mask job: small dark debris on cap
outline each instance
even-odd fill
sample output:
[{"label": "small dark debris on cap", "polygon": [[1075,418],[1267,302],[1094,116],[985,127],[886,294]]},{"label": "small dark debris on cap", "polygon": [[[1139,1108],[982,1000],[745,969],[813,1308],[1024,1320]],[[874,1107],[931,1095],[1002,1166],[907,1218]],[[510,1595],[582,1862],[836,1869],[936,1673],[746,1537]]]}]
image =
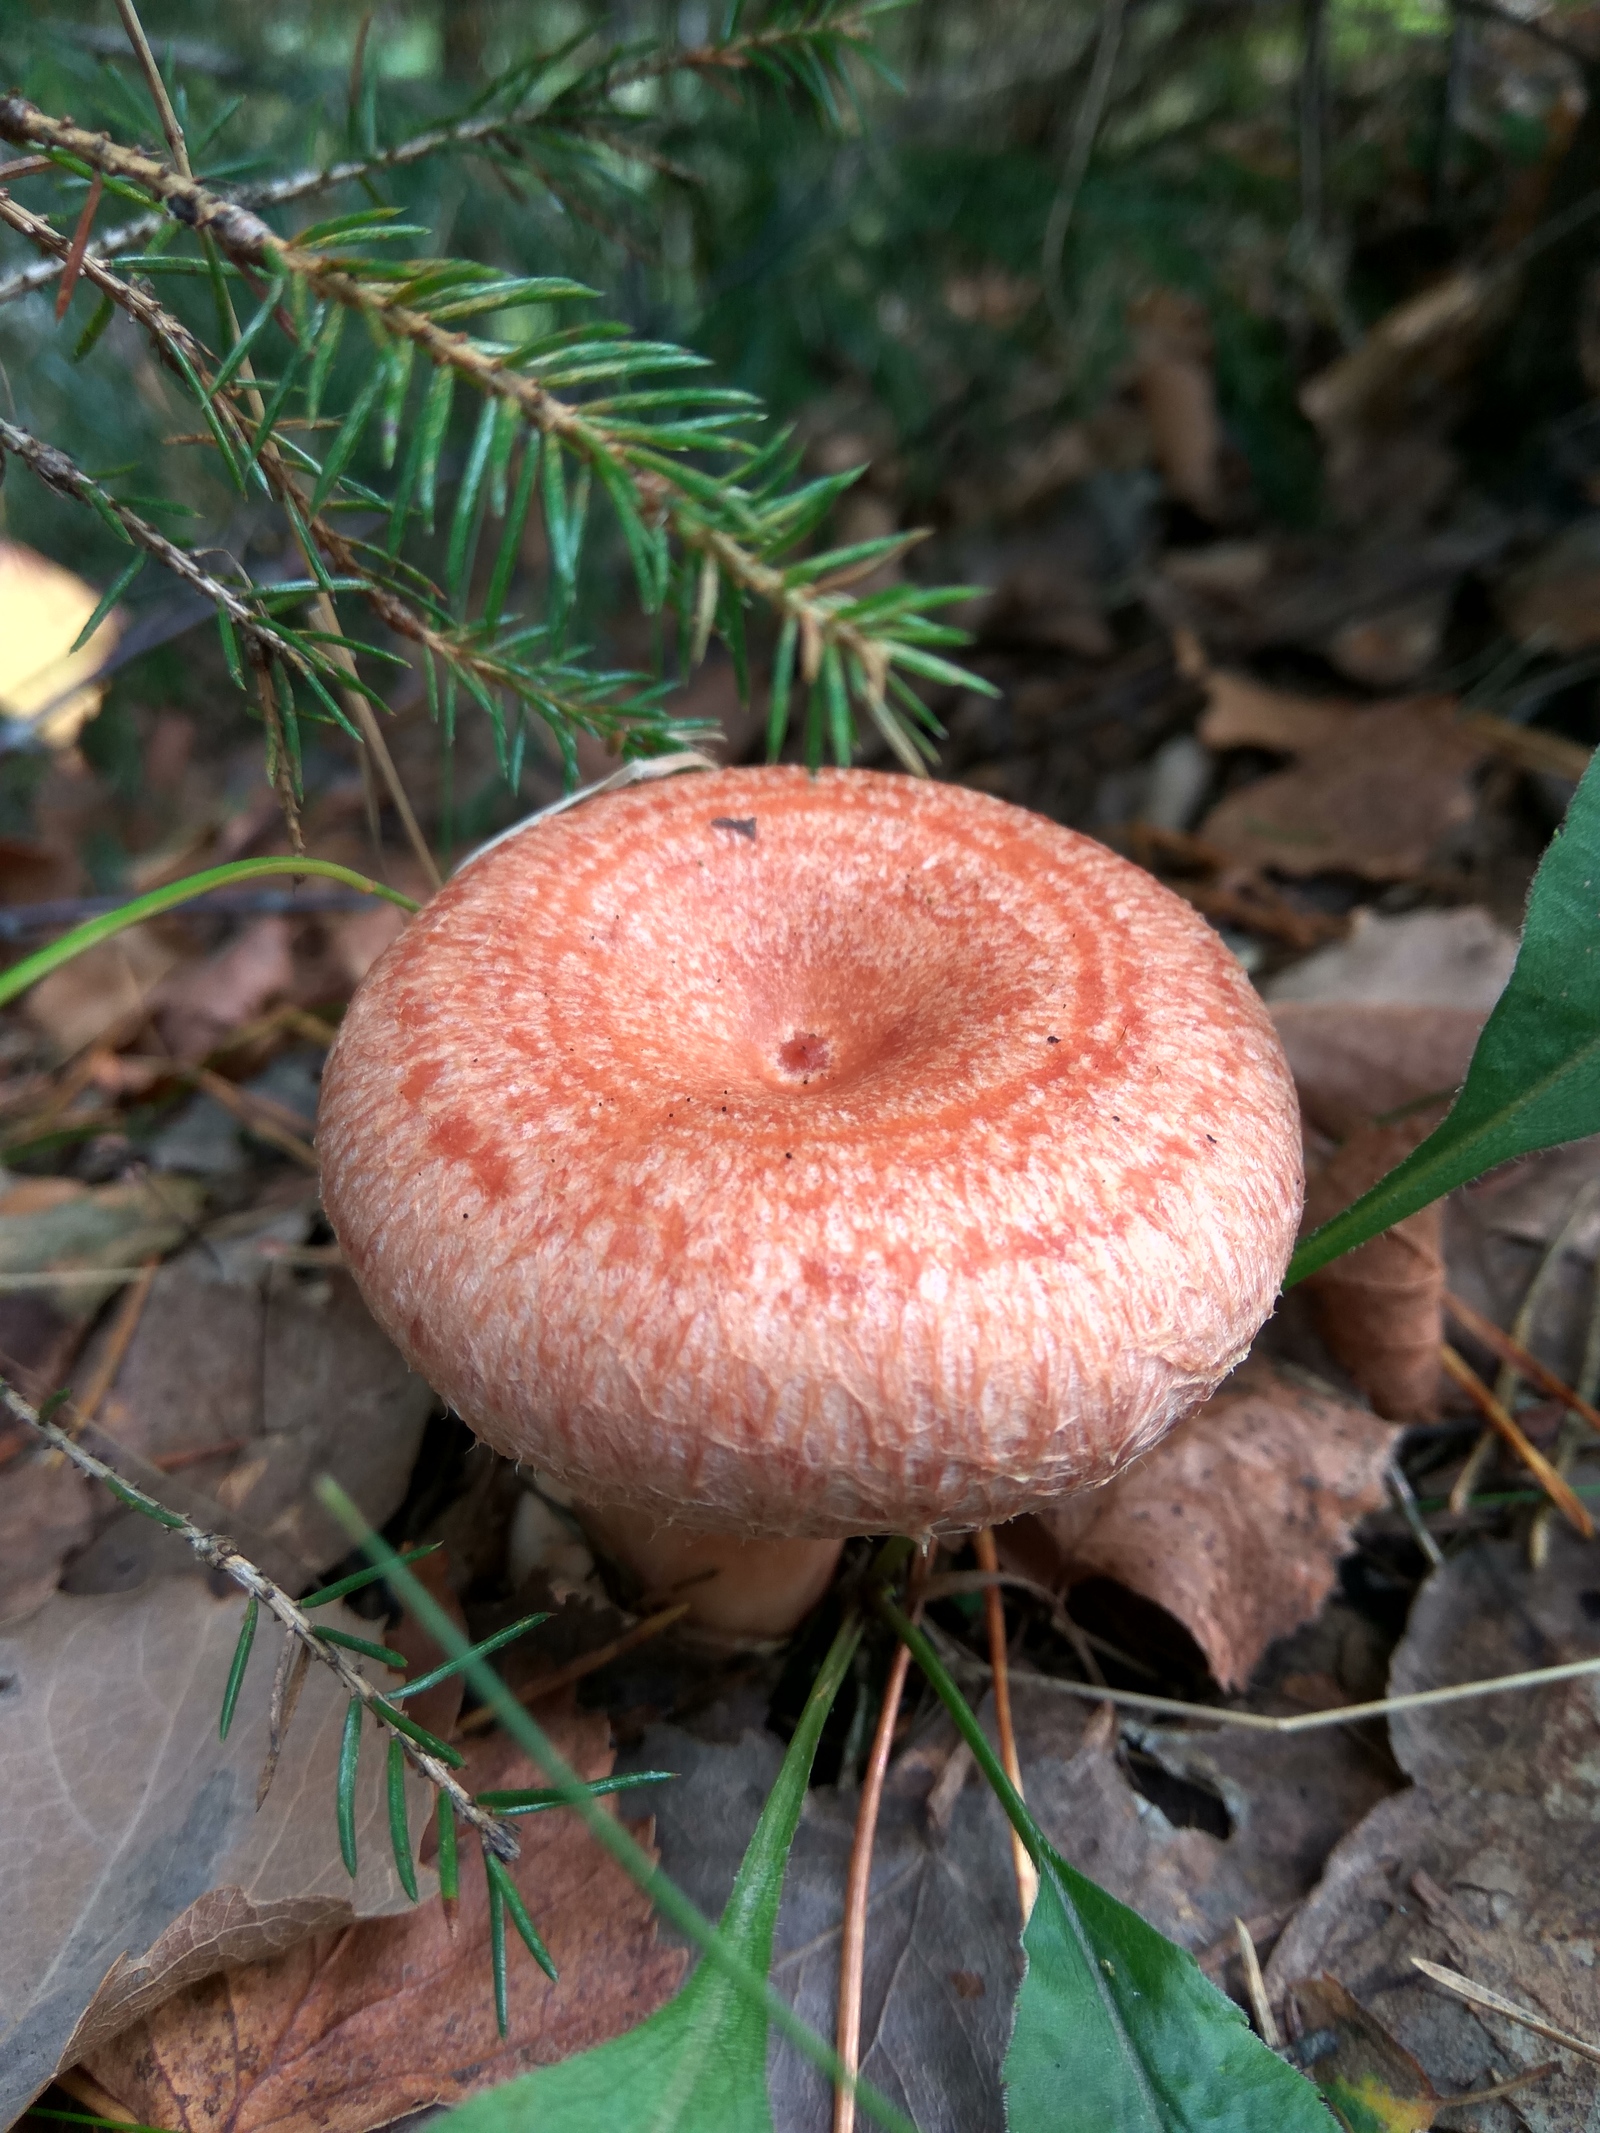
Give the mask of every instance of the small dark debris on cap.
[{"label": "small dark debris on cap", "polygon": [[746,818],[720,817],[712,819],[710,827],[729,830],[753,842],[757,841],[757,817]]}]

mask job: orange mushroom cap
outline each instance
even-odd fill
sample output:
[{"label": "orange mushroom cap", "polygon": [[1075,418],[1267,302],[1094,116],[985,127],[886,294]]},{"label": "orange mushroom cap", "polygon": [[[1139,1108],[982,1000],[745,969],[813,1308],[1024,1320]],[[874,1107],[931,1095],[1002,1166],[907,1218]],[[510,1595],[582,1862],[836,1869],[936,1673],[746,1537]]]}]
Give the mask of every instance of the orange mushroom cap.
[{"label": "orange mushroom cap", "polygon": [[318,1128],[326,1209],[366,1301],[408,1358],[492,1446],[568,1484],[583,1499],[707,1529],[768,1536],[950,1531],[996,1522],[1111,1476],[1211,1392],[1271,1311],[1301,1214],[1301,1147],[1294,1087],[1269,1018],[1230,953],[1188,905],[1097,842],[977,792],[893,775],[775,768],[696,775],[620,792],[529,826],[459,873],[382,957],[356,994],[326,1069]]}]

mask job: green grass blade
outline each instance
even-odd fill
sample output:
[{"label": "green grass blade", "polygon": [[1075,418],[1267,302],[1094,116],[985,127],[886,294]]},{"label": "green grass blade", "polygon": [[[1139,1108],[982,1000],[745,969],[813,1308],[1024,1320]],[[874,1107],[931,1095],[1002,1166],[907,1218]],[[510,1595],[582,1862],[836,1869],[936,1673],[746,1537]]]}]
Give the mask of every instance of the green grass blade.
[{"label": "green grass blade", "polygon": [[1446,1119],[1412,1154],[1356,1202],[1301,1242],[1289,1266],[1286,1287],[1469,1180],[1514,1157],[1600,1132],[1600,760],[1593,757],[1533,880],[1523,938],[1511,977],[1479,1039],[1463,1087]]},{"label": "green grass blade", "polygon": [[259,1601],[253,1593],[248,1600],[224,1692],[219,1723],[219,1738],[225,1741],[230,1731],[253,1645],[259,1614]]},{"label": "green grass blade", "polygon": [[0,974],[0,1006],[16,998],[52,970],[121,931],[211,891],[270,876],[292,875],[328,879],[388,901],[411,913],[420,907],[413,900],[338,863],[286,857],[272,857],[234,862],[193,875],[151,891],[116,910],[88,921]]}]

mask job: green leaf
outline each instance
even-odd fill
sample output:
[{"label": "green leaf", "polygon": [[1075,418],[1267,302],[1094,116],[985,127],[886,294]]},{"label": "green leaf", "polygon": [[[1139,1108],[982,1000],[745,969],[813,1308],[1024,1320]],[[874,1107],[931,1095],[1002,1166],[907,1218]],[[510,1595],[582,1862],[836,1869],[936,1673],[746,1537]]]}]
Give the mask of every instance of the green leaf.
[{"label": "green leaf", "polygon": [[638,511],[632,483],[625,469],[614,461],[609,453],[599,452],[594,462],[599,478],[613,505],[634,569],[641,606],[646,614],[654,614],[660,607],[664,593],[660,549],[645,526]]},{"label": "green leaf", "polygon": [[408,1897],[414,1905],[418,1900],[418,1887],[410,1841],[405,1793],[406,1759],[399,1738],[391,1736],[388,1744],[386,1782],[389,1827],[397,1874]]},{"label": "green leaf", "polygon": [[504,2039],[508,2030],[508,1983],[505,1914],[504,1879],[498,1878],[489,1870],[490,1854],[484,1853],[487,1880],[492,1982],[498,2034]]},{"label": "green leaf", "polygon": [[169,1530],[179,1529],[186,1523],[182,1517],[168,1510],[131,1486],[111,1477],[106,1477],[105,1486],[125,1505]]},{"label": "green leaf", "polygon": [[308,418],[314,421],[320,412],[321,400],[344,328],[347,313],[342,305],[331,303],[314,333],[314,351],[306,394],[306,410]]},{"label": "green leaf", "polygon": [[359,447],[369,422],[387,383],[387,371],[384,365],[376,364],[348,413],[325,459],[309,504],[309,515],[314,516],[321,508]]},{"label": "green leaf", "polygon": [[356,1652],[396,1671],[403,1671],[408,1663],[403,1655],[372,1640],[334,1628],[318,1628],[313,1632],[321,1642]]},{"label": "green leaf", "polygon": [[82,331],[71,353],[70,361],[75,365],[84,361],[98,343],[116,312],[111,297],[103,294]]},{"label": "green leaf", "polygon": [[772,671],[767,739],[767,758],[770,763],[778,760],[788,727],[790,694],[793,680],[798,629],[796,618],[791,614],[786,616],[779,637]]},{"label": "green leaf", "polygon": [[[448,2116],[449,2133],[519,2133],[535,2125],[541,2133],[591,2133],[602,2125],[656,2133],[770,2133],[773,2123],[766,2093],[767,2013],[740,1993],[725,1972],[703,1961],[677,1996],[641,2025],[605,2045],[511,2081],[462,2105]],[[753,1968],[764,1974],[770,1966],[772,1938],[786,1865],[822,1726],[855,1652],[857,1634],[837,1638],[808,1700],[720,1921],[723,1938]]]},{"label": "green leaf", "polygon": [[385,471],[394,466],[401,417],[410,383],[416,350],[413,342],[401,339],[391,345],[386,358],[386,376],[380,422],[380,459]]},{"label": "green leaf", "polygon": [[[378,1582],[385,1575],[381,1568],[368,1567],[353,1573],[300,1599],[297,1603],[303,1611],[310,1611]],[[408,1567],[435,1552],[444,1543],[436,1542],[404,1551],[400,1559]]]},{"label": "green leaf", "polygon": [[358,1870],[355,1816],[356,1810],[356,1787],[363,1706],[360,1698],[352,1697],[348,1707],[341,1740],[336,1783],[336,1813],[341,1858],[348,1874],[354,1879]]},{"label": "green leaf", "polygon": [[1302,1242],[1289,1265],[1287,1287],[1451,1190],[1514,1157],[1600,1132],[1600,756],[1593,756],[1533,881],[1522,942],[1510,979],[1479,1039],[1462,1089],[1446,1119],[1410,1156],[1357,1201]]},{"label": "green leaf", "polygon": [[1239,2008],[1205,1978],[1194,1959],[1069,1865],[1051,1846],[1012,1786],[973,1714],[927,1640],[891,1602],[880,1605],[950,1713],[1039,1871],[1039,1894],[1023,1940],[1027,1963],[1004,2070],[1009,2133],[1330,2133],[1317,2090],[1254,2035]]},{"label": "green leaf", "polygon": [[459,601],[464,582],[470,571],[478,530],[481,493],[496,428],[497,402],[492,398],[484,398],[459,488],[447,542],[446,587],[452,602]]},{"label": "green leaf", "polygon": [[248,1600],[224,1692],[219,1723],[219,1738],[225,1741],[230,1730],[253,1644],[259,1613],[258,1599],[253,1593]]},{"label": "green leaf", "polygon": [[[565,1797],[556,1789],[546,1787],[507,1791],[490,1791],[475,1795],[478,1804],[507,1819],[511,1819],[567,1805]],[[675,1774],[663,1771],[649,1771],[592,1781],[584,1789],[591,1798],[602,1796],[670,1780]]]},{"label": "green leaf", "polygon": [[438,463],[448,423],[455,382],[455,373],[447,367],[436,371],[425,396],[419,421],[416,446],[416,485],[419,505],[428,531],[433,530]]},{"label": "green leaf", "polygon": [[503,614],[520,553],[520,545],[541,455],[541,441],[537,432],[528,435],[485,600],[484,619],[492,629],[497,626]]},{"label": "green leaf", "polygon": [[437,1795],[438,1843],[436,1862],[441,1900],[448,1903],[457,1901],[459,1896],[459,1872],[456,1817],[452,1801],[448,1795],[442,1792]]},{"label": "green leaf", "polygon": [[75,653],[85,645],[143,568],[147,558],[142,551],[118,575],[96,606],[69,649],[69,655]]},{"label": "green leaf", "polygon": [[452,1768],[461,1768],[465,1761],[463,1753],[441,1739],[384,1697],[380,1696],[376,1707],[379,1715],[388,1725],[405,1734],[427,1753]]},{"label": "green leaf", "polygon": [[548,1950],[534,1927],[521,1895],[504,1864],[491,1853],[485,1851],[485,1864],[492,1890],[498,1894],[530,1953],[552,1981],[557,1981],[558,1974]]},{"label": "green leaf", "polygon": [[830,643],[824,651],[821,670],[821,681],[827,709],[829,736],[836,762],[842,768],[849,768],[855,738],[841,655],[837,645]]},{"label": "green leaf", "polygon": [[388,1693],[388,1701],[396,1702],[427,1690],[460,1672],[474,1661],[491,1655],[549,1619],[548,1611],[520,1619],[472,1648],[467,1654],[448,1660],[421,1676]]}]

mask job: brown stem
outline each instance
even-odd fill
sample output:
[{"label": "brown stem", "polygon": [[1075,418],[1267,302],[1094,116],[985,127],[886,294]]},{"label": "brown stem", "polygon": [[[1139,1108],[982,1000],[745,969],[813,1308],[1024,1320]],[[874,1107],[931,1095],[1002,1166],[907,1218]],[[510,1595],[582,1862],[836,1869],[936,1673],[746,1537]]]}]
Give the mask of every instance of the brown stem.
[{"label": "brown stem", "polygon": [[[1019,1798],[1024,1797],[1021,1770],[1014,1731],[1009,1684],[1009,1667],[1003,1597],[998,1585],[990,1585],[984,1594],[1000,1757],[1005,1771]],[[1038,1871],[1015,1829],[1011,1832],[1014,1866],[1023,1925],[1028,1923],[1038,1890]],[[981,1570],[991,1575],[999,1571],[998,1557],[992,1529],[984,1528],[974,1536],[974,1549]]]},{"label": "brown stem", "polygon": [[[896,1648],[862,1785],[848,1870],[841,1927],[839,1986],[835,2050],[849,2075],[858,2074],[866,1929],[872,1861],[883,1788],[911,1656],[909,1647],[901,1643]],[[835,2089],[833,2133],[855,2133],[855,2090],[841,2083]]]},{"label": "brown stem", "polygon": [[1590,1514],[1572,1488],[1528,1438],[1515,1419],[1449,1343],[1441,1343],[1440,1355],[1447,1374],[1467,1393],[1491,1427],[1517,1455],[1557,1507],[1585,1540],[1593,1537],[1595,1528]]}]

